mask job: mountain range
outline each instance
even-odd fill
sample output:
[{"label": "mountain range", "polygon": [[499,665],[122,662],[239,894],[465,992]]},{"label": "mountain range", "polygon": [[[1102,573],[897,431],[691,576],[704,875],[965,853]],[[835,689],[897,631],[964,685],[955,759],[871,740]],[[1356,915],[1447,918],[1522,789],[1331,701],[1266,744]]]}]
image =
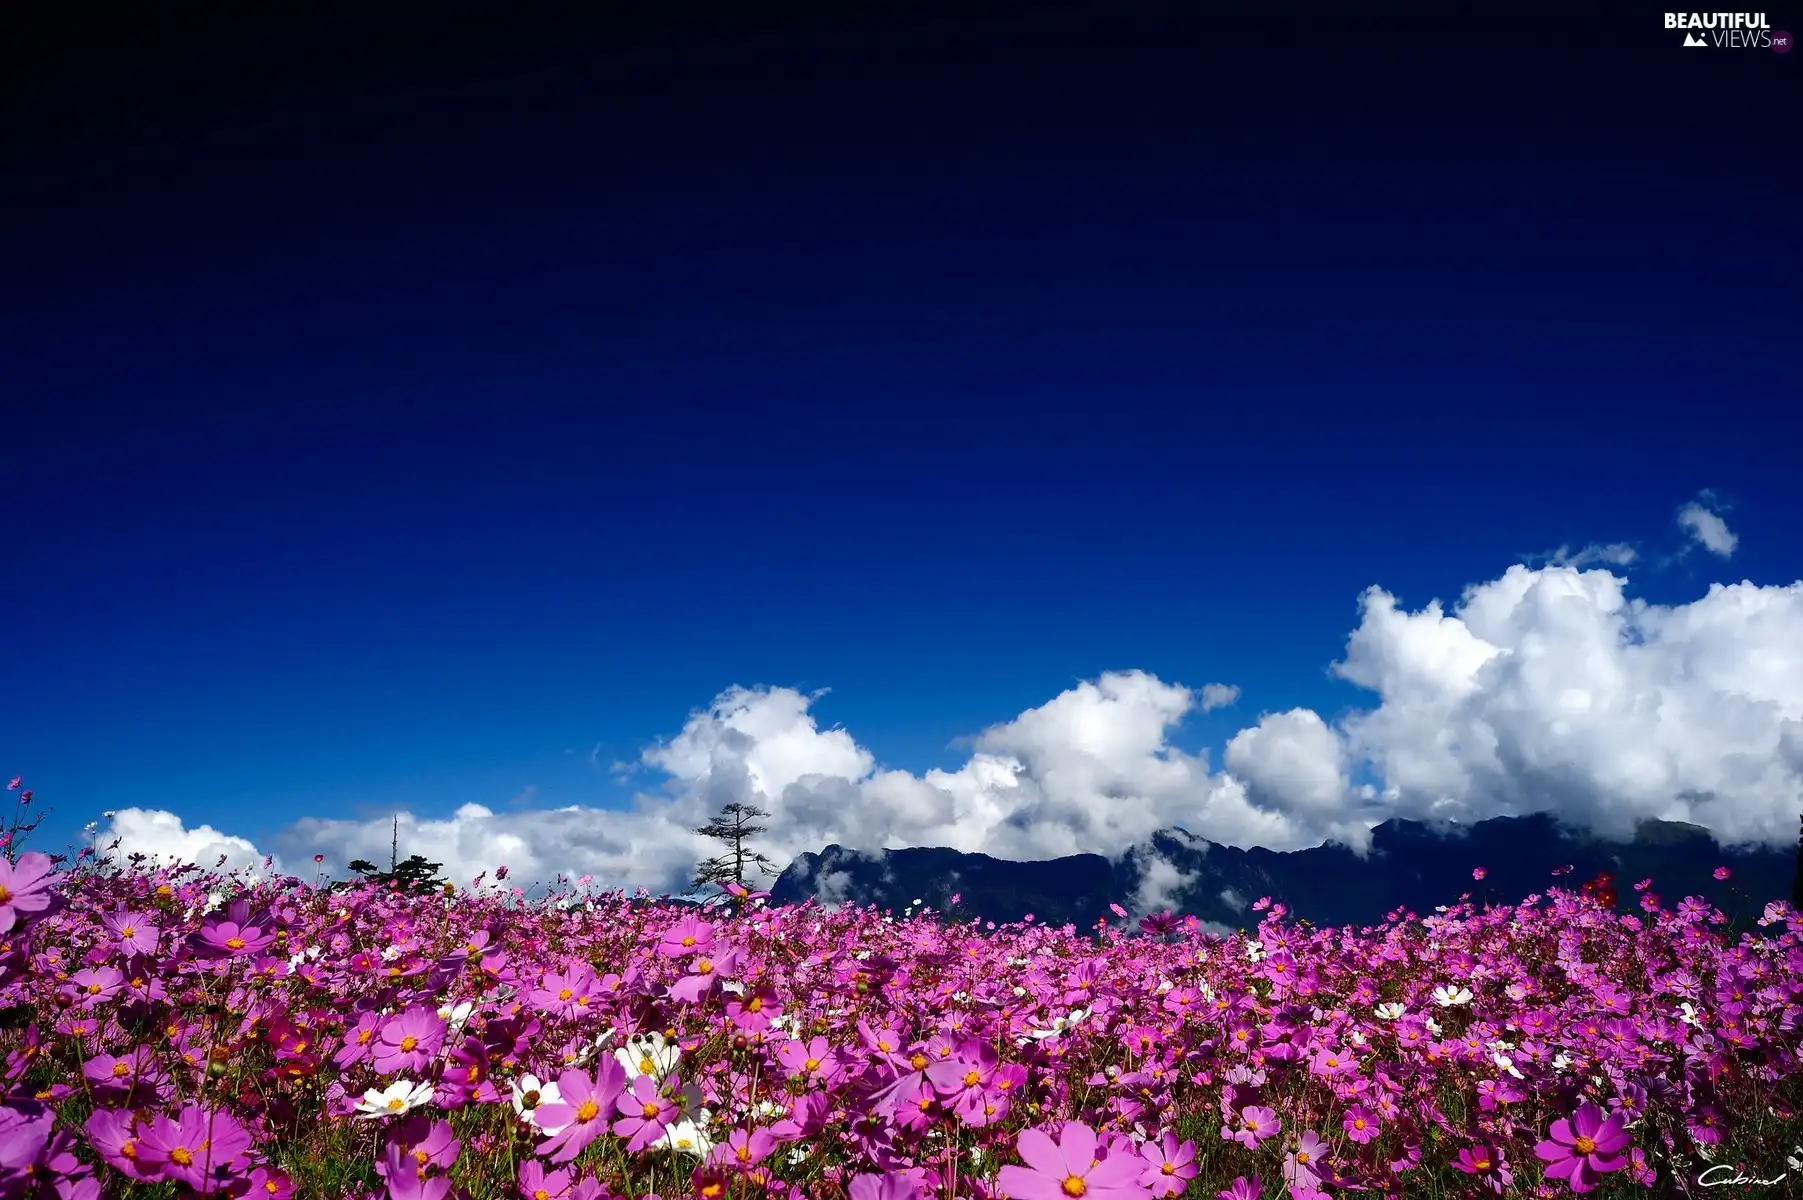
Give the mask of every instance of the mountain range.
[{"label": "mountain range", "polygon": [[[1392,819],[1375,827],[1369,852],[1363,856],[1338,843],[1287,852],[1220,845],[1180,829],[1162,830],[1117,858],[1087,853],[1046,861],[1012,861],[945,848],[911,848],[865,853],[835,845],[795,858],[770,888],[773,903],[827,902],[876,906],[899,913],[917,900],[940,912],[1010,924],[1030,916],[1041,924],[1091,926],[1116,903],[1134,913],[1168,908],[1226,929],[1252,928],[1263,916],[1250,906],[1263,896],[1285,904],[1292,916],[1325,926],[1377,924],[1397,908],[1424,914],[1467,896],[1474,902],[1511,903],[1555,885],[1573,890],[1604,870],[1614,873],[1623,911],[1639,911],[1635,884],[1646,877],[1667,905],[1689,895],[1702,896],[1742,925],[1757,917],[1767,901],[1790,897],[1797,858],[1790,848],[1723,847],[1701,826],[1669,821],[1644,821],[1629,841],[1610,841],[1565,826],[1549,814],[1496,818],[1446,831],[1412,820]],[[1713,878],[1719,866],[1729,867],[1729,880]]]}]

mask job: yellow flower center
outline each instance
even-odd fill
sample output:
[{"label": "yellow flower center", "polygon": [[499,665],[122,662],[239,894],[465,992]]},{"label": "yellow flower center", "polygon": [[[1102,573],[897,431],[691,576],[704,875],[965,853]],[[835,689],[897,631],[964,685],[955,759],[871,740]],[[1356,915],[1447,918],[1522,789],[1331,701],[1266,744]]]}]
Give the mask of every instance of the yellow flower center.
[{"label": "yellow flower center", "polygon": [[116,1063],[112,1069],[112,1074],[114,1078],[125,1078],[130,1072],[130,1068],[128,1063],[122,1061]]},{"label": "yellow flower center", "polygon": [[405,1035],[398,1046],[404,1052],[411,1052],[417,1047],[418,1043],[417,1038],[412,1035]]},{"label": "yellow flower center", "polygon": [[820,1066],[820,1060],[816,1058],[810,1057],[804,1061],[804,1070],[811,1072],[817,1070]]},{"label": "yellow flower center", "polygon": [[697,944],[696,939],[692,936],[685,936],[680,943],[685,947],[692,947]]},{"label": "yellow flower center", "polygon": [[170,1160],[184,1167],[192,1165],[194,1158],[190,1150],[185,1147],[178,1146],[170,1151]]},{"label": "yellow flower center", "polygon": [[654,1102],[645,1102],[641,1108],[641,1113],[644,1118],[648,1120],[655,1119],[658,1115],[660,1111],[659,1105]]},{"label": "yellow flower center", "polygon": [[397,1112],[404,1110],[405,1106],[405,1099],[398,1097],[387,1100],[387,1107],[390,1111]]},{"label": "yellow flower center", "polygon": [[980,1073],[974,1069],[967,1072],[963,1078],[963,1082],[966,1087],[976,1087],[980,1082]]},{"label": "yellow flower center", "polygon": [[1574,1147],[1580,1154],[1589,1155],[1595,1152],[1596,1144],[1593,1139],[1583,1136],[1578,1136],[1574,1141]]},{"label": "yellow flower center", "polygon": [[235,936],[227,939],[226,945],[231,949],[236,950],[240,950],[244,948],[246,943],[242,938]]},{"label": "yellow flower center", "polygon": [[1061,1186],[1065,1195],[1075,1198],[1084,1196],[1087,1190],[1087,1185],[1081,1177],[1073,1176],[1066,1177]]},{"label": "yellow flower center", "polygon": [[1491,1160],[1484,1158],[1479,1158],[1473,1163],[1474,1169],[1481,1171],[1487,1171],[1491,1169],[1492,1165]]},{"label": "yellow flower center", "polygon": [[136,932],[135,927],[129,925],[122,928],[120,935],[122,938],[127,939],[134,937]]},{"label": "yellow flower center", "polygon": [[599,1106],[593,1099],[583,1101],[577,1110],[577,1121],[584,1123],[594,1120],[599,1115]]},{"label": "yellow flower center", "polygon": [[558,997],[560,1001],[567,1001],[571,999],[573,995],[572,989],[566,987],[560,989]]}]

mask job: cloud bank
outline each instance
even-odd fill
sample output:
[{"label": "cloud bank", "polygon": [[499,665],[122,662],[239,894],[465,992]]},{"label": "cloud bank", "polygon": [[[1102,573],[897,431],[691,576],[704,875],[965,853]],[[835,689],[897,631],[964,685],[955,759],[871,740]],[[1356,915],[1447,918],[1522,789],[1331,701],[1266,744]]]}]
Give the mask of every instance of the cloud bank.
[{"label": "cloud bank", "polygon": [[[1803,805],[1803,586],[1716,585],[1692,603],[1661,607],[1625,596],[1626,581],[1608,569],[1514,565],[1499,578],[1470,588],[1449,608],[1436,601],[1411,612],[1380,587],[1365,592],[1344,656],[1330,670],[1373,694],[1374,703],[1331,721],[1306,707],[1264,714],[1227,741],[1220,768],[1173,743],[1185,718],[1238,698],[1229,684],[1192,689],[1140,670],[1104,673],[978,734],[959,769],[918,774],[883,767],[847,730],[819,726],[814,695],[783,687],[728,689],[640,759],[668,777],[662,792],[640,794],[629,809],[498,810],[471,803],[442,818],[402,814],[399,841],[464,881],[504,863],[518,882],[589,875],[597,885],[679,890],[710,846],[690,832],[727,801],[749,801],[772,813],[760,848],[779,863],[832,842],[863,851],[932,844],[1022,860],[1096,851],[1116,856],[1174,823],[1215,842],[1291,850],[1332,838],[1362,847],[1372,825],[1391,815],[1460,821],[1546,810],[1607,834],[1626,835],[1645,817],[1695,821],[1727,842],[1788,843]],[[261,861],[257,847],[207,827],[187,830],[175,814],[125,809],[94,841],[197,860]],[[302,819],[276,837],[280,864],[386,857],[391,829],[386,816],[373,821]],[[1699,516],[1688,526],[1705,548],[1732,547],[1732,535]],[[1152,893],[1181,882],[1151,875]]]}]

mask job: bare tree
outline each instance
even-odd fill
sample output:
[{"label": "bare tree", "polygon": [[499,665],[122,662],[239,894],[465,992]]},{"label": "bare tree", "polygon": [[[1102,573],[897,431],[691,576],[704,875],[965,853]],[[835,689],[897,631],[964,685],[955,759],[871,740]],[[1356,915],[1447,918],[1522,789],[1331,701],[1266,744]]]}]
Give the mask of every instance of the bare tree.
[{"label": "bare tree", "polygon": [[778,864],[747,846],[748,840],[766,831],[766,827],[754,823],[757,819],[769,816],[767,812],[753,805],[734,802],[728,804],[707,824],[694,831],[723,843],[727,848],[725,852],[701,863],[691,886],[698,888],[710,884],[722,885],[729,882],[743,885],[747,869],[763,874],[775,874],[779,869]]}]

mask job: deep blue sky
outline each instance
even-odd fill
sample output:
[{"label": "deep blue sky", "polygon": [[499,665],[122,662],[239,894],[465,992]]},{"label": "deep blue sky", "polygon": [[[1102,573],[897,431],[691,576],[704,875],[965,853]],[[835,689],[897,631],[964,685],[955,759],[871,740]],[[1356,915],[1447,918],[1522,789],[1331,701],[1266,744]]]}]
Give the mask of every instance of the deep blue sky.
[{"label": "deep blue sky", "polygon": [[1729,499],[1743,549],[1726,571],[1698,561],[1635,573],[1638,595],[1685,601],[1716,577],[1785,583],[1803,574],[1797,478],[1800,55],[1680,49],[1654,14],[1603,12],[1552,28],[1409,26],[1291,9],[1265,29],[1182,21],[1182,5],[1075,5],[1029,21],[733,25],[716,17],[653,29],[503,30],[466,4],[430,33],[321,24],[210,35],[120,28],[111,48],[14,31],[1,203],[5,610],[0,613],[0,771],[24,774],[58,810],[57,844],[105,807],[160,806],[259,839],[299,815],[504,803],[530,785],[538,803],[615,802],[628,794],[604,772],[735,682],[832,687],[818,708],[894,766],[960,762],[948,744],[1109,668],[1243,687],[1239,709],[1196,719],[1190,738],[1207,745],[1266,709],[1356,704],[1359,693],[1325,678],[1372,583],[1417,606],[1563,543],[1627,540],[1673,550],[1672,511],[1705,486]]}]

